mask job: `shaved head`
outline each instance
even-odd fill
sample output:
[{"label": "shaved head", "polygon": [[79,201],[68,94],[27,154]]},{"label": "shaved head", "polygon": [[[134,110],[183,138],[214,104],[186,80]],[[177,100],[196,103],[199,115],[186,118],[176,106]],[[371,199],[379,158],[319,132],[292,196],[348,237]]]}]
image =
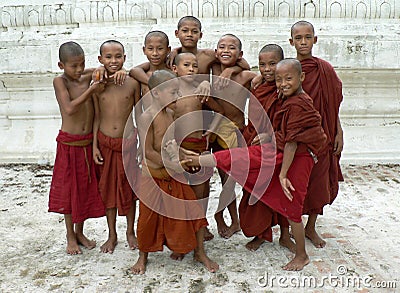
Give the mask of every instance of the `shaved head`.
[{"label": "shaved head", "polygon": [[314,27],[311,23],[307,21],[302,20],[300,21],[299,21],[292,25],[291,30],[291,35],[293,38],[293,33],[295,28],[299,26],[307,26],[311,27],[313,34],[314,36],[315,34]]}]

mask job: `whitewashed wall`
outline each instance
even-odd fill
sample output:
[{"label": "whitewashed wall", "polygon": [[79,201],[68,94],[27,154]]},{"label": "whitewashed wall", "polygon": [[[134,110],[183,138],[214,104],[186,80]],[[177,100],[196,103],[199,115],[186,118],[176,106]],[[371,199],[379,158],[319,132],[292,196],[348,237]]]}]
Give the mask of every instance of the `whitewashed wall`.
[{"label": "whitewashed wall", "polygon": [[181,0],[163,1],[101,0],[95,1],[23,0],[17,1],[1,0],[0,8],[0,162],[53,162],[56,136],[60,125],[60,117],[52,86],[52,78],[60,72],[57,66],[59,45],[66,41],[73,40],[79,42],[85,50],[88,68],[98,66],[97,59],[99,45],[106,39],[119,39],[126,47],[127,58],[126,67],[129,68],[146,60],[141,49],[145,34],[151,30],[162,30],[169,35],[172,47],[180,45],[174,34],[178,19],[186,14],[194,15],[202,20],[204,36],[199,47],[215,47],[218,38],[225,33],[234,33],[242,39],[244,56],[252,66],[257,66],[258,50],[267,43],[277,43],[283,47],[287,56],[295,56],[295,50],[289,45],[290,27],[296,20],[305,19],[314,23],[319,40],[314,50],[314,54],[330,61],[343,81],[345,98],[341,110],[342,123],[345,131],[345,148],[342,159],[349,162],[400,162],[400,1],[320,0],[307,1],[253,0],[209,0],[199,1]]}]

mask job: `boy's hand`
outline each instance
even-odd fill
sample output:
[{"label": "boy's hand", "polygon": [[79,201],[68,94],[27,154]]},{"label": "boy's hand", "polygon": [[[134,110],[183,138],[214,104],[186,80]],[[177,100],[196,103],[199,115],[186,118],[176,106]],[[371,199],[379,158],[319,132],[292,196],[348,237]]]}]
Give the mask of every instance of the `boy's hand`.
[{"label": "boy's hand", "polygon": [[94,70],[92,74],[92,79],[95,83],[97,81],[101,82],[104,82],[108,77],[107,71],[105,70],[104,66],[100,66]]},{"label": "boy's hand", "polygon": [[233,72],[233,69],[231,68],[227,68],[223,70],[218,79],[216,83],[217,88],[220,90],[226,88],[229,84],[230,83]]},{"label": "boy's hand", "polygon": [[266,143],[271,141],[271,136],[266,133],[260,133],[255,137],[251,143],[251,145],[258,145]]},{"label": "boy's hand", "polygon": [[251,88],[255,90],[256,89],[262,84],[263,80],[263,79],[262,75],[258,75],[252,79],[251,84]]},{"label": "boy's hand", "polygon": [[125,69],[121,69],[109,77],[114,79],[114,84],[122,86],[126,78],[127,74],[126,70]]},{"label": "boy's hand", "polygon": [[292,197],[291,191],[295,191],[295,190],[292,184],[288,178],[280,175],[279,178],[283,191],[286,197],[291,201],[293,200],[293,195]]},{"label": "boy's hand", "polygon": [[103,165],[104,161],[104,160],[101,154],[99,149],[97,147],[93,147],[93,159],[95,163],[99,165]]},{"label": "boy's hand", "polygon": [[342,152],[344,143],[343,140],[343,134],[342,132],[338,132],[335,137],[333,149],[333,155],[338,155]]},{"label": "boy's hand", "polygon": [[167,56],[166,63],[166,64],[168,68],[172,69],[173,63],[176,56],[178,54],[178,50],[176,48],[172,50],[171,51]]},{"label": "boy's hand", "polygon": [[211,92],[211,86],[209,82],[207,81],[202,81],[196,89],[194,93],[197,95],[200,100],[201,103],[203,103],[207,102]]},{"label": "boy's hand", "polygon": [[105,83],[103,82],[98,81],[94,81],[90,86],[90,88],[92,91],[92,92],[97,94],[103,91],[104,91],[105,87]]}]

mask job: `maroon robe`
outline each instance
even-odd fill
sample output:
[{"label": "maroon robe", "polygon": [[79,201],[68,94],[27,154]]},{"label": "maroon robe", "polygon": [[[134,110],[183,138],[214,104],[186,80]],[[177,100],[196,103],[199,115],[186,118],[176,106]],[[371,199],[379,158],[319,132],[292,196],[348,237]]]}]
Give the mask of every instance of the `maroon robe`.
[{"label": "maroon robe", "polygon": [[[214,153],[218,168],[225,171],[247,190],[275,211],[295,222],[300,222],[309,179],[314,162],[309,152],[310,150],[316,155],[326,142],[326,136],[321,126],[321,117],[313,106],[311,98],[304,93],[297,96],[293,96],[283,102],[282,109],[275,114],[273,125],[275,130],[277,153],[275,157],[273,144],[264,144],[260,146],[251,146],[247,148],[237,148]],[[292,192],[293,198],[291,202],[284,194],[279,179],[279,175],[283,158],[283,150],[286,142],[296,141],[298,145],[294,159],[288,171],[287,176],[296,190]],[[260,185],[258,182],[258,177],[262,178]],[[261,185],[266,189],[259,189]],[[246,175],[244,170],[249,170]],[[271,180],[269,184],[264,185]]]},{"label": "maroon robe", "polygon": [[339,181],[343,181],[343,177],[340,168],[339,162],[340,156],[333,155],[334,140],[337,132],[338,115],[340,104],[343,98],[342,93],[342,83],[332,66],[328,62],[315,57],[301,61],[303,72],[305,72],[305,79],[302,85],[304,90],[313,100],[314,106],[318,111],[322,118],[322,126],[327,136],[327,144],[324,149],[319,153],[318,162],[312,171],[308,188],[307,196],[304,205],[304,214],[322,214],[323,208],[326,204],[332,204],[338,193]]}]

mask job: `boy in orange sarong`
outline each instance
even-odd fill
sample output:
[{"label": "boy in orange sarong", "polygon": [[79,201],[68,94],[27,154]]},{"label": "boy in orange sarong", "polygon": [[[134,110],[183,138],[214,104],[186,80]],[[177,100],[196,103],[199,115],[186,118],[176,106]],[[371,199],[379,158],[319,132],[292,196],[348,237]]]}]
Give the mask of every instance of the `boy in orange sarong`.
[{"label": "boy in orange sarong", "polygon": [[[194,258],[201,263],[211,272],[215,272],[219,266],[206,255],[204,248],[204,233],[207,222],[205,218],[205,209],[197,202],[197,198],[190,186],[184,183],[186,181],[183,175],[168,172],[171,168],[169,161],[165,161],[161,155],[161,145],[167,130],[173,123],[173,109],[180,94],[178,81],[172,72],[165,70],[158,70],[153,73],[148,83],[153,102],[138,119],[139,131],[143,155],[141,186],[139,193],[139,214],[137,230],[139,253],[139,258],[131,269],[134,274],[145,274],[149,252],[162,251],[165,244],[172,251],[171,258],[175,260],[181,260],[187,252],[194,250]],[[179,165],[178,161],[173,165]]]},{"label": "boy in orange sarong", "polygon": [[84,70],[85,58],[84,53],[80,45],[74,42],[68,42],[61,45],[59,49],[59,60],[58,65],[65,73],[54,78],[53,84],[62,119],[61,129],[57,137],[57,150],[49,196],[49,212],[63,213],[67,232],[67,253],[73,255],[82,253],[79,244],[89,249],[95,248],[96,242],[86,238],[83,232],[84,221],[89,218],[105,216],[105,209],[98,190],[95,168],[92,156],[92,146],[93,136],[92,132],[93,112],[92,94],[104,90],[104,85],[97,81],[90,85],[93,69]]},{"label": "boy in orange sarong", "polygon": [[[300,62],[295,59],[284,59],[278,63],[275,76],[277,88],[282,92],[284,101],[281,110],[276,113],[273,122],[276,139],[276,156],[274,145],[270,143],[242,148],[238,148],[217,152],[211,155],[185,155],[185,165],[190,166],[203,166],[210,167],[215,166],[224,170],[246,189],[268,206],[288,219],[296,244],[295,257],[282,268],[288,270],[300,270],[310,262],[305,249],[305,243],[304,228],[301,220],[303,204],[307,191],[307,187],[310,174],[316,159],[316,155],[326,142],[326,137],[321,125],[321,117],[313,106],[311,98],[302,90],[301,83],[304,78]],[[167,152],[172,156],[176,153],[173,144],[167,142]],[[258,183],[258,178],[262,178],[261,184]],[[187,160],[192,160],[188,164]]]}]

